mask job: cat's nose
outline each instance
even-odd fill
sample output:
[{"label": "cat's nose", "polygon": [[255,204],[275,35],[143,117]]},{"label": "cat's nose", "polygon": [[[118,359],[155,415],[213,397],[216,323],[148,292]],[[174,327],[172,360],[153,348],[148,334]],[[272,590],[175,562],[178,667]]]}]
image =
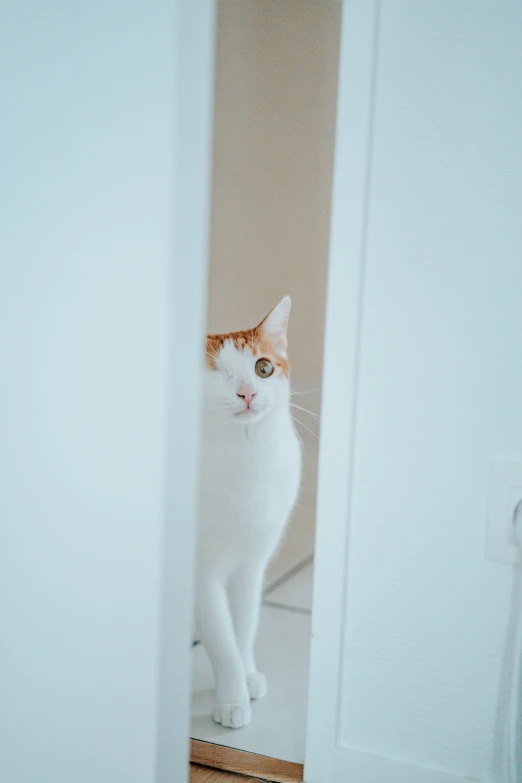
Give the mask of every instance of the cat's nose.
[{"label": "cat's nose", "polygon": [[249,384],[241,384],[237,391],[237,397],[245,400],[247,407],[250,407],[252,401],[257,394],[255,387]]}]

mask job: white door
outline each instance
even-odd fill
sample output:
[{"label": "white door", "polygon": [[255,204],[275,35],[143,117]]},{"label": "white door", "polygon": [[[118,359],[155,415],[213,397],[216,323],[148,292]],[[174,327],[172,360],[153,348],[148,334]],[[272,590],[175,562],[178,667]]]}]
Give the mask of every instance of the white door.
[{"label": "white door", "polygon": [[522,131],[522,5],[514,0],[419,4],[416,0],[344,0],[322,419],[309,716],[305,776],[307,783],[350,781],[357,783],[438,783],[461,780],[507,781],[504,743],[508,730],[509,671],[511,566],[485,560],[488,487],[492,460],[501,455],[522,457],[522,381],[520,343],[522,332]]},{"label": "white door", "polygon": [[184,780],[188,745],[190,596],[196,491],[200,355],[204,328],[213,74],[214,2],[185,0],[95,0],[86,3],[18,1],[0,3],[1,140],[0,339],[1,370],[0,527],[0,779],[12,783],[140,783]]}]

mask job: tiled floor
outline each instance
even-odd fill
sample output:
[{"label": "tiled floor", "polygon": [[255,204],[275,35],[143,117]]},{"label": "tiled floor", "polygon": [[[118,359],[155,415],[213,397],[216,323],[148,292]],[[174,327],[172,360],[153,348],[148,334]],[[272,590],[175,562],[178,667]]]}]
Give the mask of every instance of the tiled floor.
[{"label": "tiled floor", "polygon": [[191,737],[297,763],[304,763],[305,732],[313,570],[313,552],[315,528],[315,479],[317,459],[317,439],[305,432],[301,432],[305,448],[305,459],[303,484],[300,501],[279,551],[268,571],[256,650],[259,667],[268,677],[268,693],[264,699],[252,703],[253,718],[249,726],[239,730],[226,729],[213,722],[211,715],[214,681],[209,661],[203,646],[199,645],[193,649],[193,696]]},{"label": "tiled floor", "polygon": [[269,592],[265,594],[265,604],[275,608],[288,609],[294,611],[298,610],[303,613],[310,613],[312,598],[313,572],[313,561],[311,556],[299,566],[299,570],[295,571],[291,577],[281,582]]}]

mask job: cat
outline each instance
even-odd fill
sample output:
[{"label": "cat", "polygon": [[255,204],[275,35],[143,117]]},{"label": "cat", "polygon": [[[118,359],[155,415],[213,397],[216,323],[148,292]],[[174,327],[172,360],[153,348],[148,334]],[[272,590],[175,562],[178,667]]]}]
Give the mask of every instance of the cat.
[{"label": "cat", "polygon": [[267,688],[266,678],[256,667],[254,652],[265,570],[275,552],[298,496],[301,477],[301,447],[290,412],[290,370],[287,354],[287,329],[291,305],[290,297],[285,297],[258,326],[246,331],[208,335],[206,344],[200,514],[195,613],[196,631],[210,658],[216,682],[216,698],[212,718],[225,727],[240,728],[251,721],[250,699],[263,698]]}]

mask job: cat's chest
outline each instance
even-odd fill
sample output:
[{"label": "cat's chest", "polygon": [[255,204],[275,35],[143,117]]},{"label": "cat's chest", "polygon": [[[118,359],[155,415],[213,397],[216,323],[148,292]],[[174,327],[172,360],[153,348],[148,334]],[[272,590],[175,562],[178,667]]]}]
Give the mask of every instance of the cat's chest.
[{"label": "cat's chest", "polygon": [[203,500],[207,513],[213,508],[217,512],[248,514],[250,519],[265,518],[273,514],[278,517],[289,512],[298,492],[300,476],[300,449],[294,433],[290,432],[286,437],[257,439],[236,438],[225,441],[217,439],[211,440],[205,444],[203,463]]}]

